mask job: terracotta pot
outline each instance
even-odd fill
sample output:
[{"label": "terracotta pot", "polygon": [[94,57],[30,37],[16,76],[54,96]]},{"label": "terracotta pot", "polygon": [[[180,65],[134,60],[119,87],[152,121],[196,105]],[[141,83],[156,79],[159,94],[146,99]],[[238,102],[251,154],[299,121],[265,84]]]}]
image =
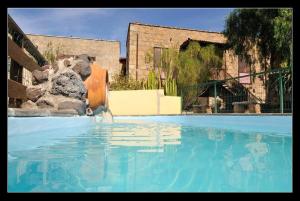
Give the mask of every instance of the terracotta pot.
[{"label": "terracotta pot", "polygon": [[106,92],[108,80],[108,73],[106,69],[102,68],[101,68],[98,64],[95,63],[91,64],[91,73],[89,77],[84,81],[85,87],[86,87],[88,92],[87,97],[89,101],[90,108],[95,111],[100,105],[105,106],[106,100]]}]

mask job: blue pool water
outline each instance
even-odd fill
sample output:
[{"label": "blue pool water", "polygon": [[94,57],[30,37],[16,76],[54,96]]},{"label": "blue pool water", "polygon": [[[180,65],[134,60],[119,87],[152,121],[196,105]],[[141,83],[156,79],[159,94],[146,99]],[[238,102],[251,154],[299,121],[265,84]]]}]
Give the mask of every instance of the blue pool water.
[{"label": "blue pool water", "polygon": [[8,192],[105,192],[109,191],[116,192],[214,192],[268,192],[272,191],[285,192],[292,192],[292,116],[157,116],[153,117],[116,117],[113,124],[96,122],[92,117],[76,117],[8,118]]}]

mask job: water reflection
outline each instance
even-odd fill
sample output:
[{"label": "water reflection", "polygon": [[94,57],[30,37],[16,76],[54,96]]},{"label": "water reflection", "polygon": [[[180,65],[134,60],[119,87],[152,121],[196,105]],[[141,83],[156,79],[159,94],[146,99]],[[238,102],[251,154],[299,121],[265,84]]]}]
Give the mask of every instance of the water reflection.
[{"label": "water reflection", "polygon": [[[172,152],[172,146],[181,145],[181,127],[177,124],[172,124],[144,123],[141,127],[141,122],[132,121],[120,121],[113,124],[101,124],[95,125],[94,129],[91,132],[98,137],[104,142],[101,151],[103,153],[90,153],[93,151],[95,152],[93,144],[98,144],[94,140],[90,140],[92,144],[85,146],[87,150],[91,149],[91,151],[85,156],[80,165],[80,177],[82,177],[81,182],[89,191],[127,191],[134,190],[144,185],[139,183],[142,179],[151,180],[157,173],[158,168],[154,168],[160,160],[166,162],[164,159],[154,153]],[[148,186],[144,186],[146,192]],[[149,154],[151,155],[145,155],[142,153]]]},{"label": "water reflection", "polygon": [[267,143],[263,142],[262,141],[262,135],[257,133],[255,142],[252,142],[245,145],[245,146],[249,151],[253,157],[257,159],[261,157],[262,157],[267,154],[269,150],[268,145]]},{"label": "water reflection", "polygon": [[[215,129],[193,128],[183,127],[179,124],[175,124],[128,121],[118,121],[111,124],[96,124],[84,133],[63,139],[53,145],[42,146],[37,149],[15,152],[10,153],[9,170],[9,191],[214,191],[247,190],[260,191],[268,187],[267,183],[282,182],[271,185],[281,185],[290,186],[289,155],[290,140],[282,137],[272,137],[259,133],[252,134]],[[271,190],[276,187],[269,185]]]},{"label": "water reflection", "polygon": [[263,160],[265,155],[268,153],[268,144],[264,142],[262,142],[262,136],[261,134],[257,134],[254,142],[251,142],[245,145],[245,147],[248,151],[248,153],[243,156],[239,159],[239,164],[242,170],[245,171],[251,171],[256,170],[260,171],[264,170],[266,165],[264,160]]},{"label": "water reflection", "polygon": [[[286,183],[290,188],[291,184],[287,182],[290,181],[291,172],[290,165],[283,165],[280,161],[287,159],[291,155],[284,155],[278,156],[278,153],[286,151],[287,150],[280,150],[278,144],[283,144],[282,137],[278,136],[276,137],[266,136],[260,133],[256,133],[248,136],[248,143],[242,144],[242,148],[239,144],[240,149],[235,149],[236,143],[242,142],[240,139],[231,144],[226,150],[224,156],[225,171],[230,185],[237,190],[244,189],[249,189],[246,191],[259,191],[260,188],[266,189],[270,189],[275,188],[273,182],[276,179]],[[273,146],[273,152],[271,152],[271,146]],[[281,183],[279,186],[283,186]],[[284,174],[286,178],[283,177]],[[277,152],[276,154],[275,149]]]},{"label": "water reflection", "polygon": [[225,130],[215,129],[213,128],[210,128],[206,129],[206,130],[208,134],[208,139],[214,141],[220,141],[224,140],[225,134]]},{"label": "water reflection", "polygon": [[[137,149],[138,152],[163,152],[166,145],[179,145],[181,136],[181,127],[176,124],[165,124],[151,123],[141,126],[137,126],[136,122],[131,122],[125,121],[128,123],[136,123],[125,129],[123,127],[113,126],[105,129],[109,129],[109,139],[108,143],[114,147],[124,146],[129,147],[140,147],[143,149]],[[103,130],[103,127],[98,128]],[[125,123],[125,122],[118,122],[121,123]]]}]

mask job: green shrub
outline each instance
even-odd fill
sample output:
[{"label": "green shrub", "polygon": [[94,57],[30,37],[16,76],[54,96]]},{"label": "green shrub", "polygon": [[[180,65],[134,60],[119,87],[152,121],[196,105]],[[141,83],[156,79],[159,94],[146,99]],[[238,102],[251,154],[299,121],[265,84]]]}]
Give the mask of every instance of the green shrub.
[{"label": "green shrub", "polygon": [[144,89],[158,89],[159,87],[159,81],[157,80],[155,72],[152,70],[150,70],[148,74],[148,78],[145,84],[144,85]]},{"label": "green shrub", "polygon": [[53,64],[54,63],[56,59],[59,54],[63,54],[64,50],[63,46],[61,45],[59,45],[55,47],[54,46],[51,41],[47,45],[46,49],[43,53],[43,55],[50,64]]},{"label": "green shrub", "polygon": [[123,76],[117,75],[113,75],[112,78],[113,81],[110,84],[110,90],[139,90],[143,89],[143,83],[142,81],[138,81],[129,77],[130,78]]},{"label": "green shrub", "polygon": [[165,94],[168,96],[177,96],[177,87],[176,80],[171,78],[168,78],[165,83],[165,88],[164,86],[165,92]]}]

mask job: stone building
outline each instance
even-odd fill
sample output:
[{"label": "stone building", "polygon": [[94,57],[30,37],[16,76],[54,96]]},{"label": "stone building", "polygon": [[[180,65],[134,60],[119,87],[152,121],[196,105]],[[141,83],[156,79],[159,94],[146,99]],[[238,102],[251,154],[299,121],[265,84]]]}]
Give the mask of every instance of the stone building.
[{"label": "stone building", "polygon": [[28,38],[37,46],[38,50],[42,53],[47,49],[47,45],[51,43],[55,50],[59,47],[61,52],[68,55],[72,55],[87,54],[95,59],[96,63],[97,63],[102,67],[108,70],[109,74],[109,80],[111,80],[113,74],[120,73],[121,69],[120,68],[120,42],[118,41],[105,40],[93,39],[86,39],[74,37],[52,36],[45,35],[41,35],[27,34]]},{"label": "stone building", "polygon": [[[148,72],[151,68],[155,69],[164,48],[175,48],[182,51],[190,41],[198,41],[202,47],[209,44],[214,44],[220,47],[225,47],[227,39],[222,33],[216,32],[198,30],[182,28],[136,23],[129,23],[126,46],[127,46],[126,74],[138,80],[145,79],[147,78]],[[247,64],[230,50],[223,50],[223,67],[218,71],[218,75],[223,75],[218,79],[248,75],[253,69],[257,72],[262,71],[260,64],[258,62],[251,66]],[[254,79],[242,78],[239,81],[243,86],[264,102],[266,94],[264,87],[264,79],[260,77],[255,77]],[[149,62],[146,55],[149,51],[153,55],[153,59]],[[253,56],[257,58],[257,54],[254,51]]]}]

